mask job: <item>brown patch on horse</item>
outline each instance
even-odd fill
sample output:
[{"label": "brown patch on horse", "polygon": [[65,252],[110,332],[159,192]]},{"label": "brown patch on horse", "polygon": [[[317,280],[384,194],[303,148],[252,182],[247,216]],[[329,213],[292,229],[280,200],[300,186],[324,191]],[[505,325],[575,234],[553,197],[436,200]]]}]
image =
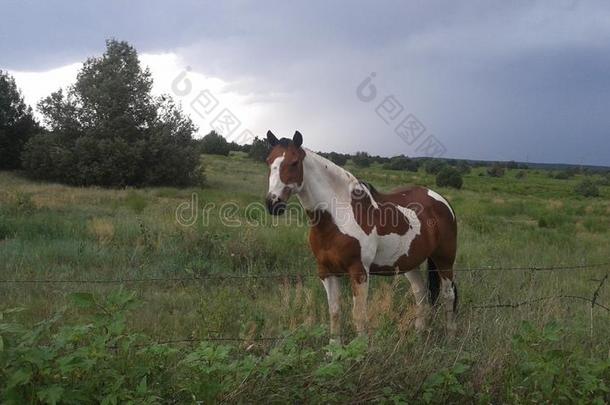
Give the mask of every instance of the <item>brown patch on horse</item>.
[{"label": "brown patch on horse", "polygon": [[340,231],[329,212],[322,210],[306,211],[311,223],[311,227],[309,235],[309,241],[310,245],[318,264],[318,274],[321,279],[334,275],[350,275],[351,279],[359,283],[366,281],[367,275],[361,261],[361,249],[359,241],[355,238],[345,234]]},{"label": "brown patch on horse", "polygon": [[[441,270],[452,268],[455,257],[457,226],[452,214],[443,203],[429,197],[427,189],[420,187],[402,188],[389,193],[380,193],[369,185],[360,184],[368,189],[369,193],[359,188],[353,190],[351,203],[356,221],[367,235],[375,228],[379,235],[397,234],[404,235],[411,227],[407,217],[397,207],[409,208],[416,212],[420,224],[420,232],[411,243],[409,254],[400,256],[393,265],[380,266],[372,262],[369,270],[371,274],[382,275],[394,275],[412,270],[430,256]],[[371,197],[377,202],[378,208],[374,207]],[[440,272],[441,276],[445,276],[444,272]]]},{"label": "brown patch on horse", "polygon": [[[403,235],[410,229],[410,225],[406,217],[397,207],[397,202],[390,200],[382,200],[378,199],[379,193],[375,191],[372,187],[361,183],[359,187],[354,189],[351,194],[351,205],[356,221],[366,234],[369,235],[375,227],[379,236],[381,236],[393,233]],[[371,197],[364,188],[368,189],[371,194],[376,193],[373,197],[377,205],[377,209],[373,204]]]},{"label": "brown patch on horse", "polygon": [[297,147],[293,142],[283,137],[279,142],[270,152],[265,162],[270,166],[278,157],[285,156],[280,166],[280,179],[285,184],[297,184],[299,187],[303,181],[303,161],[305,157],[305,152],[301,147]]}]

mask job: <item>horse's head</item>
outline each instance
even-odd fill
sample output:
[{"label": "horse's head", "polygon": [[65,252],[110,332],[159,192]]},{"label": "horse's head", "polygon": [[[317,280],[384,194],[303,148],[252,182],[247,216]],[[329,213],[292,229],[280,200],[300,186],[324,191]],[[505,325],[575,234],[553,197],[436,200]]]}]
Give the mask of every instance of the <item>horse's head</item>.
[{"label": "horse's head", "polygon": [[296,131],[292,139],[283,138],[278,140],[272,132],[268,130],[267,135],[267,140],[272,148],[266,161],[269,166],[269,190],[266,198],[266,202],[269,213],[273,215],[280,215],[284,213],[286,206],[288,200],[292,194],[300,191],[303,183],[303,161],[305,157],[305,152],[301,146],[303,141],[301,133]]}]

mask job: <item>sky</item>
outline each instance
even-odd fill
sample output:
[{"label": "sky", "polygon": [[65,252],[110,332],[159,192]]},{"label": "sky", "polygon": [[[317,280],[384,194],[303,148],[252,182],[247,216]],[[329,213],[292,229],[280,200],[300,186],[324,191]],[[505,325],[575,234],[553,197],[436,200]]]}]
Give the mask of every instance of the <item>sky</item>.
[{"label": "sky", "polygon": [[154,92],[172,94],[199,127],[199,137],[216,127],[227,139],[241,142],[270,129],[278,136],[291,137],[296,129],[303,134],[305,146],[315,150],[413,156],[429,155],[473,159],[610,165],[610,2],[568,0],[538,1],[454,0],[341,2],[321,1],[298,2],[276,1],[153,1],[1,0],[0,69],[10,71],[31,106],[55,90],[72,84],[84,59],[103,54],[107,37],[127,41],[138,49],[143,65],[150,67],[155,83]]}]

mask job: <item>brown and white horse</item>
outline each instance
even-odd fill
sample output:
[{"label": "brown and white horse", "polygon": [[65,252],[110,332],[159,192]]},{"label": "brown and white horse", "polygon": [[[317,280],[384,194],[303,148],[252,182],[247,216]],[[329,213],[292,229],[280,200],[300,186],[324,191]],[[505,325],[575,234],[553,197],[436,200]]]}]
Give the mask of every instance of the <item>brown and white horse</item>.
[{"label": "brown and white horse", "polygon": [[[269,131],[266,137],[272,148],[267,159],[269,167],[269,188],[266,202],[269,212],[274,215],[282,214],[291,195],[295,193],[310,219],[309,243],[317,261],[318,273],[326,291],[329,308],[331,341],[340,338],[340,276],[349,275],[353,297],[353,318],[358,335],[367,335],[367,302],[369,275],[394,275],[403,272],[410,282],[417,306],[415,327],[420,330],[425,328],[429,304],[435,304],[440,294],[445,302],[447,332],[452,335],[456,328],[457,291],[452,270],[456,255],[457,229],[455,213],[447,200],[432,190],[420,187],[404,188],[387,194],[378,192],[371,186],[360,181],[346,170],[302,146],[302,136],[297,130],[292,140],[286,138],[278,139]],[[424,282],[418,266],[428,261],[428,287]]]}]

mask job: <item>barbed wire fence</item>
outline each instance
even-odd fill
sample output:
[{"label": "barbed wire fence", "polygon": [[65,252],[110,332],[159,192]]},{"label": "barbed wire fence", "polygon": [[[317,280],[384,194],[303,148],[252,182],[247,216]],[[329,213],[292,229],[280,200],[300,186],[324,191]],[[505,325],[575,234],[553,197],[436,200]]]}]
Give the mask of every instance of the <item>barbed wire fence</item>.
[{"label": "barbed wire fence", "polygon": [[[74,285],[95,284],[135,284],[174,283],[188,283],[208,281],[247,280],[261,280],[270,279],[301,282],[306,279],[318,278],[318,274],[312,273],[285,273],[249,274],[194,274],[190,276],[178,277],[131,277],[104,279],[75,279],[67,280],[46,278],[42,279],[28,279],[24,278],[0,279],[0,284],[22,284],[26,285],[47,284],[70,284]],[[568,294],[553,295],[515,302],[471,305],[472,309],[513,309],[538,303],[554,300],[577,300],[590,304],[590,334],[593,338],[593,312],[596,307],[610,313],[610,307],[598,302],[601,291],[610,275],[606,273],[601,279],[590,279],[599,283],[590,297]],[[610,267],[610,261],[590,264],[544,266],[492,267],[469,267],[451,269],[455,272],[473,273],[480,272],[524,272],[585,271]],[[287,338],[291,333],[281,336],[235,337],[220,336],[159,340],[154,343],[160,345],[183,344],[191,344],[209,341],[222,342],[242,342],[246,343],[259,342],[276,342]],[[381,274],[388,276],[401,274],[395,271]],[[343,273],[333,273],[333,275],[348,276],[349,272]],[[441,272],[444,270],[434,269],[426,271]]]}]

